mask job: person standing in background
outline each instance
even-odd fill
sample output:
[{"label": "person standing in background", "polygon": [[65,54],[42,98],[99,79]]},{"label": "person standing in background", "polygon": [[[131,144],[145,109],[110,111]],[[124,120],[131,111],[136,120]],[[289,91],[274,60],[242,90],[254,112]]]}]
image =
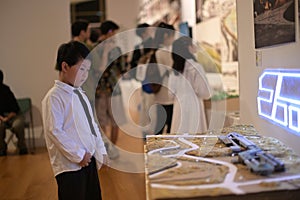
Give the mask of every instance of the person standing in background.
[{"label": "person standing in background", "polygon": [[190,134],[203,132],[207,131],[207,125],[204,106],[203,99],[209,99],[211,96],[211,89],[207,80],[205,72],[202,65],[196,61],[194,55],[197,51],[196,47],[191,38],[183,36],[178,39],[174,41],[172,49],[173,69],[174,70],[170,76],[169,81],[169,87],[170,91],[174,93],[176,100],[174,101],[174,105],[173,118],[171,128],[171,133],[177,134],[190,133]]},{"label": "person standing in background", "polygon": [[[95,101],[95,94],[96,88],[101,72],[98,65],[99,63],[99,57],[93,50],[98,42],[99,35],[98,35],[96,30],[93,31],[96,31],[92,34],[91,28],[89,22],[85,20],[78,20],[73,23],[72,24],[71,28],[72,36],[72,41],[77,41],[82,43],[87,46],[90,51],[91,67],[89,71],[89,75],[87,80],[86,81],[82,86],[82,87],[85,91],[88,97],[91,105],[94,109]],[[92,37],[93,43],[91,40]]]},{"label": "person standing in background", "polygon": [[[114,101],[114,105],[122,105],[121,90],[118,84],[117,84],[122,75],[126,72],[126,61],[122,53],[120,48],[116,46],[115,42],[112,37],[118,32],[119,26],[113,21],[108,20],[101,23],[100,28],[100,32],[101,32],[99,44],[101,48],[97,48],[97,52],[99,56],[101,65],[100,67],[103,71],[102,75],[100,78],[96,91],[96,98],[95,103],[96,111],[99,123],[103,131],[107,134],[107,129],[110,125],[110,141],[114,144],[116,144],[118,137],[119,128],[116,122],[112,112],[112,101]],[[120,155],[114,145],[108,145],[108,154],[112,160]]]},{"label": "person standing in background", "polygon": [[77,20],[79,21],[75,21],[71,26],[72,39],[73,41],[77,41],[83,43],[91,50],[94,47],[92,46],[87,44],[88,39],[90,38],[90,29],[89,22],[85,20]]},{"label": "person standing in background", "polygon": [[[173,104],[174,98],[169,92],[167,87],[168,85],[169,74],[172,70],[172,66],[173,62],[171,54],[171,50],[175,35],[175,29],[172,25],[161,22],[158,27],[155,33],[154,42],[158,48],[155,52],[156,61],[159,67],[160,75],[162,79],[162,86],[158,92],[154,94],[154,102],[162,106],[164,110],[161,110],[160,107],[157,107],[157,121],[155,130],[155,134],[162,134],[166,125],[167,127],[166,133],[170,133],[171,129],[171,125],[173,112]],[[161,113],[165,111],[166,113],[166,119],[164,120]]]},{"label": "person standing in background", "polygon": [[0,125],[0,156],[6,156],[7,154],[7,145],[5,141],[6,133],[6,129],[9,128],[17,136],[18,140],[17,146],[18,146],[20,156],[21,155],[28,154],[28,152],[25,141],[25,138],[24,133],[25,135],[24,128],[25,124],[24,117],[20,112],[20,109],[18,105],[17,100],[14,95],[13,93],[8,86],[3,83],[4,76],[2,70],[0,70]]},{"label": "person standing in background", "polygon": [[[98,56],[92,51],[90,53],[91,65],[88,78],[82,86],[82,87],[89,99],[91,105],[94,111],[95,103],[95,93],[98,80],[101,73],[98,65]],[[91,51],[95,46],[88,42],[90,37],[91,37],[91,32],[89,22],[85,20],[78,20],[71,24],[72,40],[73,41],[77,41],[82,43],[87,46],[87,47]]]},{"label": "person standing in background", "polygon": [[[141,42],[135,46],[130,64],[132,69],[129,72],[130,76],[134,78],[142,83],[145,78],[146,74],[147,66],[154,51],[154,45],[152,35],[152,27],[146,23],[142,23],[137,25],[135,33],[141,40]],[[142,136],[145,140],[147,134],[153,134],[155,127],[156,120],[156,116],[152,115],[150,109],[154,102],[154,94],[149,94],[141,90],[141,102],[138,106],[139,114],[139,124],[142,128],[141,127]]]},{"label": "person standing in background", "polygon": [[87,57],[89,53],[89,49],[83,44],[77,41],[71,41],[60,46],[57,53],[56,68],[59,72],[59,80],[56,80],[54,85],[48,92],[42,101],[42,117],[46,143],[53,171],[58,187],[58,196],[59,200],[68,200],[72,199],[85,200],[102,200],[98,175],[98,171],[103,164],[108,165],[108,160],[107,155],[98,126],[93,117],[92,110],[87,97],[81,88],[81,86],[87,78],[91,62]]},{"label": "person standing in background", "polygon": [[136,78],[136,67],[137,67],[142,56],[146,54],[148,52],[144,52],[145,48],[145,44],[146,45],[153,42],[152,39],[150,29],[149,30],[150,25],[146,23],[140,23],[142,24],[138,24],[136,28],[136,35],[141,38],[141,43],[137,44],[134,48],[134,49],[130,63],[131,69],[133,69],[135,70],[131,72],[133,77]]},{"label": "person standing in background", "polygon": [[93,49],[98,43],[100,35],[100,32],[99,28],[93,28],[92,30],[91,28],[90,35],[90,36],[86,42],[88,46],[92,47]]}]

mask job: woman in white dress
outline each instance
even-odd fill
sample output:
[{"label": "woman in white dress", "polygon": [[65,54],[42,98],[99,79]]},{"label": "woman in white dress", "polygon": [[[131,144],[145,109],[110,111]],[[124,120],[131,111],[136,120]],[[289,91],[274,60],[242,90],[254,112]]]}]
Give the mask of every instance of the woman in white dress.
[{"label": "woman in white dress", "polygon": [[211,90],[206,77],[205,72],[201,64],[197,62],[193,54],[197,51],[196,47],[193,43],[191,38],[183,36],[178,39],[174,41],[172,49],[173,71],[169,78],[169,89],[175,96],[173,115],[173,118],[171,128],[171,133],[180,134],[187,133],[191,134],[196,133],[203,132],[207,130],[207,125],[203,101],[203,99],[209,99],[211,96]]}]

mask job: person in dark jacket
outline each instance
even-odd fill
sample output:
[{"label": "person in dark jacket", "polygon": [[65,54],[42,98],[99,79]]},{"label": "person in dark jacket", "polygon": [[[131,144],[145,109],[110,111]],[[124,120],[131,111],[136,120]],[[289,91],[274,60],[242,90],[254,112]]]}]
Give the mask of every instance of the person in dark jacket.
[{"label": "person in dark jacket", "polygon": [[138,24],[136,28],[136,35],[141,38],[141,43],[136,45],[135,45],[134,49],[130,63],[132,71],[130,72],[135,79],[136,77],[136,68],[141,60],[141,59],[145,58],[145,57],[149,51],[151,51],[152,50],[146,47],[152,46],[153,40],[153,39],[151,36],[151,27],[149,24],[145,23],[140,23],[142,24]]},{"label": "person in dark jacket", "polygon": [[19,154],[22,155],[27,154],[28,152],[25,141],[24,134],[24,123],[25,125],[24,116],[20,113],[20,109],[19,107],[16,99],[13,93],[8,86],[3,83],[3,80],[4,76],[2,71],[0,69],[0,125],[0,156],[6,156],[7,154],[7,145],[5,141],[6,133],[6,129],[10,129],[17,136],[18,140],[17,147],[18,145],[19,150]]}]

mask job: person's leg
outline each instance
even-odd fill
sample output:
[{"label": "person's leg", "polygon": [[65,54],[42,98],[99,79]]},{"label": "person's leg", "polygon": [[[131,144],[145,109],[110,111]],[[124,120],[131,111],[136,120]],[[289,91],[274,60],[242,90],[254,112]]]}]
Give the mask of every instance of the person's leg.
[{"label": "person's leg", "polygon": [[5,123],[1,122],[0,123],[0,156],[5,156],[6,154],[7,149],[7,145],[5,141],[6,133],[6,127]]},{"label": "person's leg", "polygon": [[95,108],[96,114],[95,112],[98,122],[99,128],[101,128],[100,133],[101,131],[101,135],[105,144],[106,149],[108,152],[108,145],[109,147],[108,140],[106,134],[106,127],[108,123],[107,121],[108,121],[106,117],[106,107],[107,107],[105,98],[105,94],[101,93],[103,94],[99,94],[95,101]]},{"label": "person's leg", "polygon": [[166,108],[166,106],[164,105],[157,104],[156,107],[157,117],[155,130],[155,134],[157,135],[162,134],[167,121],[168,114]]},{"label": "person's leg", "polygon": [[111,142],[114,144],[116,144],[118,137],[118,132],[119,130],[117,126],[112,126],[111,129]]},{"label": "person's leg", "polygon": [[55,177],[57,182],[58,190],[58,199],[61,200],[69,200],[73,199],[82,200],[86,200],[86,188],[87,182],[84,168],[82,168],[82,169],[78,171],[66,172],[60,174]]},{"label": "person's leg", "polygon": [[165,132],[170,133],[172,121],[173,111],[173,103],[172,105],[168,105],[164,106],[167,114],[167,121],[166,119],[167,131]]},{"label": "person's leg", "polygon": [[106,94],[104,93],[100,93],[102,94],[99,94],[95,101],[95,106],[96,114],[100,127],[104,130],[101,130],[105,132],[105,128],[109,123],[108,124],[107,114],[108,104],[107,106]]},{"label": "person's leg", "polygon": [[103,93],[96,98],[95,105],[96,113],[99,124],[102,130],[101,133],[108,155],[110,159],[114,159],[118,157],[119,155],[119,153],[117,149],[113,147],[113,146],[112,142],[108,139],[106,134],[107,128],[108,124],[109,126],[108,108],[109,106],[108,105],[107,94]]},{"label": "person's leg", "polygon": [[110,138],[112,143],[115,144],[116,144],[118,137],[118,133],[119,129],[117,125],[112,112],[111,97],[107,97],[108,111],[108,117],[110,121],[111,127],[111,133]]},{"label": "person's leg", "polygon": [[109,154],[110,159],[115,159],[119,157],[119,151],[116,146],[115,144],[116,144],[118,137],[119,129],[114,119],[114,117],[112,113],[111,102],[111,97],[109,96],[107,96],[107,101],[108,109],[107,116],[108,120],[110,123],[110,129],[111,127],[110,134],[110,142],[109,151],[108,156]]},{"label": "person's leg", "polygon": [[95,159],[96,158],[92,157],[91,161],[88,167],[85,168],[87,176],[87,180],[86,189],[87,187],[86,198],[84,199],[91,200],[100,200],[102,199],[101,194],[100,184],[98,176],[98,172]]},{"label": "person's leg", "polygon": [[25,124],[24,117],[22,115],[18,115],[13,119],[11,127],[12,132],[16,134],[18,141],[18,147],[20,151],[19,153],[22,154],[26,154],[28,153],[25,141],[25,133],[24,128]]},{"label": "person's leg", "polygon": [[147,106],[146,101],[146,95],[142,90],[141,93],[141,101],[139,111],[139,124],[141,127],[142,135],[143,139],[146,139],[147,132],[145,128],[148,123],[149,119],[148,121],[148,111],[146,107]]},{"label": "person's leg", "polygon": [[156,133],[156,127],[158,120],[157,106],[155,104],[154,100],[155,96],[152,94],[148,94],[144,93],[145,97],[145,111],[146,120],[147,120],[143,130],[148,134],[145,135],[151,135]]}]

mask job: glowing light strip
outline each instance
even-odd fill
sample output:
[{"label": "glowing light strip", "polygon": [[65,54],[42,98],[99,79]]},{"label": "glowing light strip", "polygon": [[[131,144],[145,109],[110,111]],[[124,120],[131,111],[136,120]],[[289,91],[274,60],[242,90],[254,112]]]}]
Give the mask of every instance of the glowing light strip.
[{"label": "glowing light strip", "polygon": [[[289,128],[297,132],[300,132],[300,120],[299,116],[300,112],[300,108],[292,106],[289,106]],[[297,114],[297,118],[296,120],[297,124],[295,127],[293,124],[293,115],[292,117],[293,112],[296,112]]]},{"label": "glowing light strip", "polygon": [[273,95],[274,95],[274,91],[270,89],[264,88],[263,89],[262,82],[263,78],[267,75],[273,75],[269,73],[263,73],[259,78],[259,91],[265,91],[266,93],[270,93],[270,95],[269,99],[267,99],[263,97],[257,97],[258,109],[259,116],[260,115],[266,117],[270,119],[272,118],[268,115],[262,112],[261,103],[262,102],[272,103]]},{"label": "glowing light strip", "polygon": [[[257,100],[258,112],[259,115],[264,117],[282,126],[294,131],[298,133],[300,132],[300,94],[294,94],[295,97],[291,98],[292,97],[282,96],[285,94],[282,91],[283,80],[289,80],[293,81],[293,79],[300,81],[300,70],[265,70],[259,78],[259,88]],[[267,88],[263,83],[268,83],[268,80],[277,82],[272,89],[269,84]],[[260,96],[260,94],[270,94],[268,98],[266,97]],[[290,94],[295,91],[289,91],[289,95]]]}]

